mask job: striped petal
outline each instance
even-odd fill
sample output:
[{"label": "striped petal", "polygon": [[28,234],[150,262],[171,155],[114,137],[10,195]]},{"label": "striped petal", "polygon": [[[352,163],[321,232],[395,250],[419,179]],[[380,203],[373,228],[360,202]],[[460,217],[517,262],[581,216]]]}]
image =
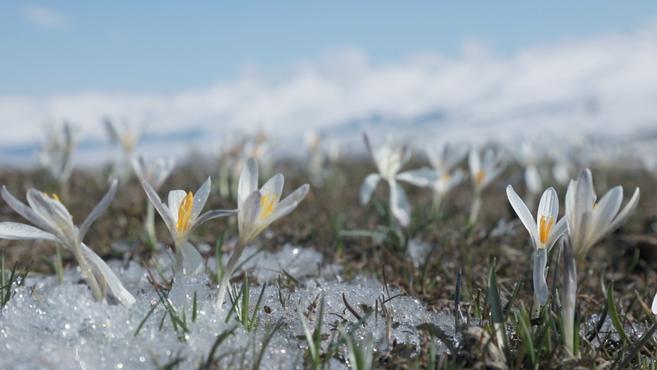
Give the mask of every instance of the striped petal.
[{"label": "striped petal", "polygon": [[0,239],[17,240],[49,240],[54,241],[58,240],[56,236],[52,234],[32,226],[24,224],[12,222],[0,222]]}]

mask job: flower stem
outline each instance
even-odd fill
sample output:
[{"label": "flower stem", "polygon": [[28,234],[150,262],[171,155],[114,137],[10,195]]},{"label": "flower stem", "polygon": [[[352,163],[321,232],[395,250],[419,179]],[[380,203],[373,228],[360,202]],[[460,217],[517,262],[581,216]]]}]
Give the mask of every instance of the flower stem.
[{"label": "flower stem", "polygon": [[469,217],[468,222],[469,225],[475,225],[478,219],[481,208],[482,202],[481,197],[481,193],[480,191],[476,191],[474,195],[473,201],[472,203]]},{"label": "flower stem", "polygon": [[78,241],[72,249],[74,255],[79,265],[81,270],[82,276],[85,280],[89,286],[95,298],[99,301],[103,299],[104,295],[97,281],[89,264],[83,254],[80,247],[81,243]]},{"label": "flower stem", "polygon": [[147,200],[147,211],[146,216],[144,222],[144,227],[146,234],[147,239],[147,243],[151,250],[155,250],[157,245],[157,241],[155,232],[154,213],[154,208],[152,204]]},{"label": "flower stem", "polygon": [[435,214],[439,214],[440,209],[444,198],[443,194],[437,193],[439,192],[434,192],[432,207]]},{"label": "flower stem", "polygon": [[64,279],[63,270],[63,266],[61,250],[61,247],[58,243],[56,246],[56,252],[54,264],[55,271],[58,277],[59,283],[63,283]]},{"label": "flower stem", "polygon": [[229,283],[234,269],[242,253],[246,246],[246,243],[240,241],[233,252],[224,269],[219,288],[216,304],[218,311],[221,312],[223,304]]},{"label": "flower stem", "polygon": [[576,355],[574,346],[575,334],[575,311],[577,284],[577,265],[570,241],[566,239],[562,243],[564,254],[564,292],[562,310],[562,315],[564,338],[564,344],[568,353],[572,356]]}]

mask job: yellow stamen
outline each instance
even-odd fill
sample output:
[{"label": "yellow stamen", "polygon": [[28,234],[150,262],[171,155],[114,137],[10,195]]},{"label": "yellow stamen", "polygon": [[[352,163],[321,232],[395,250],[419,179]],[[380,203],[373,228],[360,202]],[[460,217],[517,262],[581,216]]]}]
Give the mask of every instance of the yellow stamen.
[{"label": "yellow stamen", "polygon": [[125,134],[121,139],[123,147],[126,153],[132,153],[136,143],[136,139],[134,135],[130,134]]},{"label": "yellow stamen", "polygon": [[53,200],[55,200],[59,202],[61,202],[60,198],[59,197],[56,193],[51,193],[50,196]]},{"label": "yellow stamen", "polygon": [[449,181],[451,177],[449,173],[446,172],[442,174],[441,179],[442,181],[447,182]]},{"label": "yellow stamen", "polygon": [[479,185],[481,185],[482,184],[484,180],[486,175],[484,170],[479,170],[475,175],[474,179],[476,184]]},{"label": "yellow stamen", "polygon": [[176,226],[177,231],[182,232],[187,231],[190,226],[190,222],[194,200],[194,195],[192,192],[188,192],[184,199],[182,201],[179,207],[178,213],[178,217],[177,221]]},{"label": "yellow stamen", "polygon": [[260,199],[260,210],[259,219],[265,219],[271,215],[274,212],[276,200],[274,194],[263,194]]},{"label": "yellow stamen", "polygon": [[546,218],[545,216],[541,216],[539,223],[539,238],[541,245],[541,247],[544,247],[549,237],[552,226],[553,228],[554,223],[554,219],[551,217]]}]

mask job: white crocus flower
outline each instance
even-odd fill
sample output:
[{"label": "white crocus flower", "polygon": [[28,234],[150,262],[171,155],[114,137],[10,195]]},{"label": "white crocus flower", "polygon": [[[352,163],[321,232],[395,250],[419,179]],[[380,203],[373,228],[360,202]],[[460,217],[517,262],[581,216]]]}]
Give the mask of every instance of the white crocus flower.
[{"label": "white crocus flower", "polygon": [[498,153],[489,148],[483,152],[483,158],[480,154],[479,150],[473,147],[470,151],[468,161],[470,176],[473,182],[474,190],[474,196],[469,218],[469,224],[474,224],[478,218],[481,207],[481,193],[505,168]]},{"label": "white crocus flower", "polygon": [[46,141],[39,155],[40,162],[48,170],[51,175],[59,184],[64,185],[68,180],[72,172],[73,167],[73,163],[72,159],[76,144],[73,130],[70,124],[64,122],[62,126],[57,129],[51,127],[47,129],[47,134]]},{"label": "white crocus flower", "polygon": [[427,149],[426,153],[430,163],[433,168],[441,173],[450,172],[468,155],[468,147],[464,145],[453,145],[445,144],[438,148],[433,148]]},{"label": "white crocus flower", "polygon": [[453,146],[445,143],[440,149],[434,148],[428,149],[426,153],[430,163],[436,174],[437,178],[432,185],[434,192],[434,201],[433,206],[437,211],[440,207],[442,201],[449,191],[461,183],[465,178],[465,172],[460,168],[455,168],[465,157],[468,153],[468,148],[464,145]]},{"label": "white crocus flower", "polygon": [[136,174],[140,182],[146,182],[152,186],[155,190],[159,190],[171,173],[175,166],[175,158],[171,157],[163,158],[165,157],[160,157],[150,160],[146,160],[144,157],[140,156],[131,160],[131,163]]},{"label": "white crocus flower", "polygon": [[657,315],[657,294],[656,294],[653,299],[653,300],[651,308],[653,314]]},{"label": "white crocus flower", "polygon": [[571,245],[578,258],[583,259],[593,245],[622,225],[635,209],[638,203],[640,194],[639,188],[636,188],[631,198],[621,211],[621,205],[623,198],[623,190],[621,186],[617,186],[608,191],[598,202],[593,185],[590,169],[584,169],[576,180],[571,180],[568,186],[565,203],[566,207],[566,214]]},{"label": "white crocus flower", "polygon": [[529,233],[534,247],[533,262],[533,281],[534,291],[539,303],[543,305],[547,302],[548,292],[548,288],[545,276],[545,270],[547,262],[547,253],[561,236],[567,231],[567,223],[565,217],[557,222],[559,207],[559,203],[558,196],[554,188],[551,187],[544,191],[539,203],[536,219],[534,218],[526,205],[514,190],[512,186],[508,185],[506,191],[508,199],[514,210]]},{"label": "white crocus flower", "polygon": [[82,242],[88,230],[96,220],[107,208],[113,199],[117,189],[117,182],[115,179],[106,194],[78,228],[74,223],[72,217],[66,208],[55,195],[51,196],[35,189],[29,189],[27,193],[27,201],[29,206],[16,199],[4,186],[1,191],[2,197],[12,209],[35,226],[12,222],[0,222],[0,238],[14,240],[46,240],[53,241],[72,252],[80,267],[83,277],[90,287],[96,299],[103,300],[108,289],[115,298],[124,305],[128,306],[134,303],[135,299],[123,286],[118,278],[102,259]]},{"label": "white crocus flower", "polygon": [[239,241],[224,269],[222,280],[219,289],[217,301],[217,306],[220,310],[223,304],[227,288],[232,274],[245,247],[272,223],[292,212],[306,196],[309,190],[309,184],[302,185],[285,198],[281,200],[284,183],[284,178],[282,174],[277,174],[272,177],[258,190],[258,183],[259,179],[257,162],[250,157],[241,173],[238,185],[238,219]]},{"label": "white crocus flower", "polygon": [[581,171],[576,180],[571,180],[568,186],[565,203],[568,228],[568,242],[564,244],[564,292],[562,302],[562,315],[565,345],[570,354],[574,355],[575,312],[577,288],[577,262],[582,262],[590,248],[607,235],[622,225],[634,210],[638,203],[640,194],[639,187],[635,190],[633,195],[624,208],[620,210],[623,197],[623,189],[619,186],[612,188],[598,201],[593,185],[592,176],[589,168]]},{"label": "white crocus flower", "polygon": [[120,144],[126,156],[131,157],[138,142],[139,142],[141,134],[138,130],[132,127],[126,122],[118,123],[109,119],[105,119],[104,122],[110,139],[113,143]]},{"label": "white crocus flower", "polygon": [[[175,159],[171,157],[167,158],[156,158],[152,160],[146,160],[140,156],[137,158],[133,158],[131,161],[133,169],[140,182],[145,182],[151,185],[154,190],[158,191],[171,173],[175,165]],[[144,226],[149,245],[154,248],[157,242],[155,233],[154,214],[154,208],[150,201],[147,201],[147,211],[146,218],[144,222]]]},{"label": "white crocus flower", "polygon": [[461,168],[457,168],[450,172],[447,171],[443,172],[436,171],[437,179],[432,185],[433,190],[434,194],[433,206],[435,210],[439,209],[442,202],[445,197],[451,190],[457,186],[462,183],[466,176],[465,172]]},{"label": "white crocus flower", "polygon": [[449,191],[458,185],[464,180],[466,175],[464,171],[460,168],[457,168],[450,173],[448,172],[439,173],[437,180],[433,184],[433,188],[435,192],[441,196],[445,196]]},{"label": "white crocus flower", "polygon": [[505,167],[498,153],[489,148],[484,151],[482,156],[477,148],[472,148],[469,154],[468,162],[470,174],[476,192],[480,193],[487,186],[503,171]]},{"label": "white crocus flower", "polygon": [[538,194],[543,187],[543,182],[537,166],[539,155],[536,148],[536,143],[531,143],[528,141],[523,141],[520,149],[519,158],[521,163],[525,165],[524,178],[528,193],[528,199],[533,198],[532,195]]},{"label": "white crocus flower", "polygon": [[211,181],[209,177],[195,193],[179,190],[173,190],[168,193],[168,203],[163,203],[154,188],[148,182],[142,182],[143,187],[151,203],[158,212],[165,223],[173,240],[176,254],[176,270],[187,274],[195,272],[202,263],[202,258],[194,246],[188,243],[189,233],[202,224],[215,218],[228,216],[234,214],[236,210],[213,210],[201,213],[207,201],[211,188]]},{"label": "white crocus flower", "polygon": [[368,137],[364,134],[364,140],[368,150],[374,160],[378,173],[369,174],[365,179],[360,190],[360,201],[363,206],[368,203],[372,194],[380,180],[384,180],[388,183],[390,190],[390,207],[393,215],[402,226],[406,226],[410,225],[411,208],[405,192],[398,181],[403,181],[418,186],[430,186],[436,181],[437,177],[433,170],[428,168],[424,168],[402,172],[400,173],[401,168],[407,163],[410,158],[410,151],[406,146],[399,147],[395,147],[388,142],[375,150],[371,146]]}]

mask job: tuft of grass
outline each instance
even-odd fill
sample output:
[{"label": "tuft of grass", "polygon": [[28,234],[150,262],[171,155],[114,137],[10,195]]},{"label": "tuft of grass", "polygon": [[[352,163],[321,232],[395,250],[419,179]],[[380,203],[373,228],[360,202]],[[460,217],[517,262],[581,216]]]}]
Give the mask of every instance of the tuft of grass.
[{"label": "tuft of grass", "polygon": [[216,358],[216,353],[222,343],[229,337],[234,334],[234,333],[238,326],[234,326],[218,334],[211,348],[205,361],[199,366],[198,370],[208,370],[216,368],[219,368],[218,362],[221,358]]},{"label": "tuft of grass", "polygon": [[8,272],[5,263],[5,256],[0,254],[0,308],[4,307],[11,299],[15,291],[15,286],[22,286],[29,272],[29,268],[23,269],[22,271],[18,271],[18,262],[14,263],[13,267]]},{"label": "tuft of grass", "polygon": [[371,338],[358,342],[353,335],[343,330],[341,330],[340,334],[346,345],[349,362],[351,369],[358,370],[369,370],[372,368],[373,356],[373,345]]},{"label": "tuft of grass", "polygon": [[257,327],[259,321],[258,314],[267,284],[263,284],[252,312],[250,314],[250,288],[248,279],[248,275],[245,271],[243,282],[240,288],[232,287],[229,290],[229,299],[231,303],[231,308],[226,318],[225,322],[227,323],[234,313],[237,320],[248,332],[254,331]]},{"label": "tuft of grass", "polygon": [[322,296],[319,305],[319,309],[314,329],[312,332],[310,329],[304,313],[304,309],[299,304],[297,310],[304,332],[304,336],[306,340],[308,347],[306,354],[309,363],[308,366],[314,370],[320,369],[322,364],[322,353],[321,344],[322,338],[321,329],[324,313],[324,300]]}]

